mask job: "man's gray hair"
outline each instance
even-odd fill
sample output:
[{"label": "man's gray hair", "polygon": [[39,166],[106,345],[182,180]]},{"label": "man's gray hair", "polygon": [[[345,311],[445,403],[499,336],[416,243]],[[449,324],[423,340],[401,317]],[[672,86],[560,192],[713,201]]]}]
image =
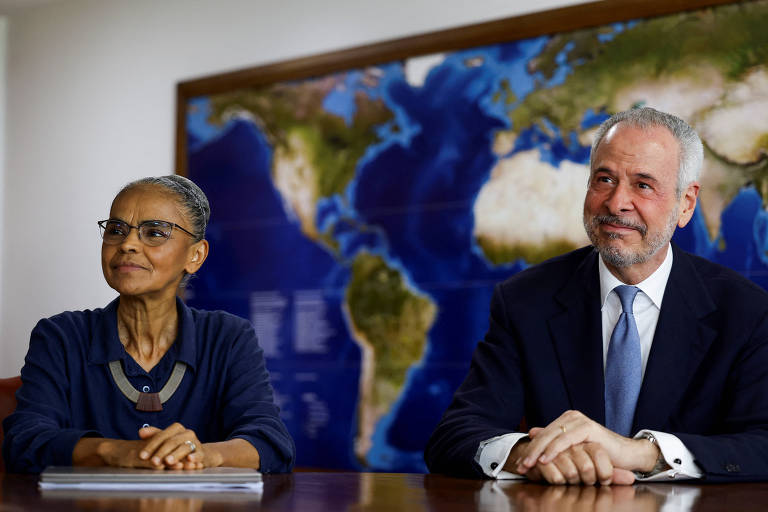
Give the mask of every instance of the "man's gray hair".
[{"label": "man's gray hair", "polygon": [[597,132],[591,149],[590,160],[590,169],[592,169],[594,159],[598,146],[607,132],[618,123],[624,123],[630,126],[646,129],[657,126],[665,127],[677,140],[680,148],[678,176],[676,191],[678,199],[688,185],[699,180],[703,163],[703,146],[699,137],[690,125],[676,116],[647,107],[643,107],[625,111],[615,114],[601,124]]},{"label": "man's gray hair", "polygon": [[177,175],[169,175],[157,177],[146,177],[129,183],[121,189],[117,196],[133,188],[141,186],[158,186],[175,195],[178,199],[181,206],[188,215],[191,225],[188,229],[195,235],[195,241],[203,240],[210,215],[210,207],[208,199],[202,190],[193,182],[187,178]]}]

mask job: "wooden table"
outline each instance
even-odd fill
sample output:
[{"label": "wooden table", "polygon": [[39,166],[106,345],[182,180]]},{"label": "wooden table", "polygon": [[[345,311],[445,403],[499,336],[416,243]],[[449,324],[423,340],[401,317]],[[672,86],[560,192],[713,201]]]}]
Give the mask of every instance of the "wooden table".
[{"label": "wooden table", "polygon": [[671,511],[768,511],[768,483],[717,485],[673,484],[640,484],[630,487],[559,487],[534,484],[456,479],[437,475],[368,473],[298,473],[291,475],[264,475],[264,494],[141,493],[127,494],[99,492],[65,492],[41,493],[37,487],[37,476],[0,474],[0,512],[47,510],[81,510],[197,512],[202,511],[233,510],[365,512],[382,511],[406,512],[415,511],[554,511],[660,511],[662,506]]}]

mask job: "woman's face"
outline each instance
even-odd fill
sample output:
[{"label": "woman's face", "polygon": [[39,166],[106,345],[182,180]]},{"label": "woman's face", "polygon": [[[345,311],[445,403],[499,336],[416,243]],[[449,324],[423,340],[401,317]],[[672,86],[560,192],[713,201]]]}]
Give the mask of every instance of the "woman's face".
[{"label": "woman's face", "polygon": [[[118,245],[102,244],[102,270],[108,285],[122,295],[133,296],[156,296],[160,298],[174,295],[185,272],[193,273],[198,270],[207,254],[207,245],[206,241],[194,242],[194,238],[175,228],[166,243],[153,247],[146,245],[140,240],[136,229],[131,229],[127,237]],[[191,232],[192,226],[180,204],[172,194],[157,186],[148,185],[134,187],[117,196],[113,202],[110,212],[110,219],[120,220],[135,227],[147,220],[161,220],[177,224]]]}]

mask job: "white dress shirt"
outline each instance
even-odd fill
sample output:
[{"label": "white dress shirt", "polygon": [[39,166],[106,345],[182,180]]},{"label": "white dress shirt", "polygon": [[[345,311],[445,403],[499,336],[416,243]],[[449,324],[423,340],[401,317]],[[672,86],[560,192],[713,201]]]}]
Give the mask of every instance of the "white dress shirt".
[{"label": "white dress shirt", "polygon": [[[665,288],[672,268],[673,252],[669,245],[666,258],[655,272],[636,286],[640,289],[634,300],[633,309],[641,344],[642,374],[644,376],[659,315]],[[648,430],[640,430],[634,437],[638,437],[645,433],[650,433],[655,438],[669,469],[639,480],[646,481],[667,481],[671,479],[685,479],[700,478],[703,474],[694,460],[693,455],[677,437],[671,434]],[[525,478],[523,476],[502,470],[512,448],[521,438],[526,437],[526,433],[510,433],[480,442],[475,459],[488,477],[501,479]],[[615,287],[624,284],[613,275],[599,257],[599,271],[601,302],[603,350],[603,362],[605,366],[611,335],[623,308],[617,294],[613,291]]]}]

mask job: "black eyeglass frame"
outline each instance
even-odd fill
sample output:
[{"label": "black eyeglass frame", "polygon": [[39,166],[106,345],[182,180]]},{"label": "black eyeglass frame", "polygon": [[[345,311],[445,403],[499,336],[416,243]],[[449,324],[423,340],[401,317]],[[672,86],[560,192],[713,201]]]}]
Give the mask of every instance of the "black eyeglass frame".
[{"label": "black eyeglass frame", "polygon": [[[118,223],[129,228],[128,233],[123,238],[123,240],[127,238],[131,229],[136,229],[139,240],[147,245],[151,245],[141,238],[141,227],[147,225],[155,224],[156,227],[158,223],[170,226],[172,231],[168,233],[168,237],[163,237],[163,241],[159,244],[153,245],[155,246],[164,244],[165,242],[169,240],[174,228],[176,228],[181,231],[196,239],[196,235],[177,224],[169,221],[154,219],[143,221],[136,226],[128,224],[127,222],[117,219],[107,219],[96,222],[99,227],[102,240],[104,240],[104,235],[107,223],[112,222]],[[113,244],[107,244],[110,245],[119,245],[119,243]]]}]

